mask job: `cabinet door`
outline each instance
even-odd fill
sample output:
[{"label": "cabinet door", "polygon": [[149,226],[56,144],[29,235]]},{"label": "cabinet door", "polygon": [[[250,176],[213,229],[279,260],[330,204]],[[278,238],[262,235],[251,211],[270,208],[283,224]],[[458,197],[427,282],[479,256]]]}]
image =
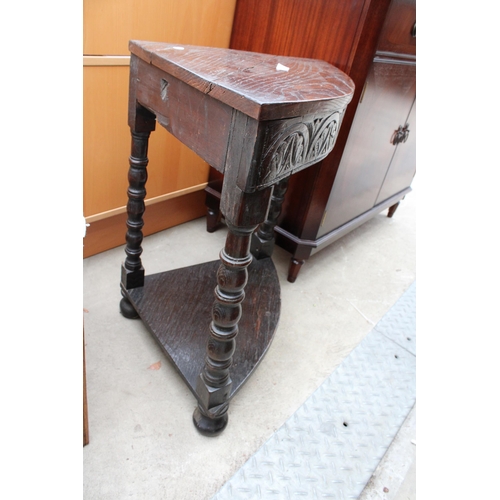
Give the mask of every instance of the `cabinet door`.
[{"label": "cabinet door", "polygon": [[395,131],[400,125],[404,124],[416,95],[415,65],[378,58],[373,64],[365,84],[365,88],[361,98],[330,196],[325,217],[317,237],[322,236],[346,223],[369,210],[375,205],[396,148],[391,141]]},{"label": "cabinet door", "polygon": [[380,203],[397,193],[409,187],[415,174],[416,166],[416,102],[415,100],[404,126],[407,130],[408,136],[406,141],[398,144],[380,192],[376,202],[376,204]]}]

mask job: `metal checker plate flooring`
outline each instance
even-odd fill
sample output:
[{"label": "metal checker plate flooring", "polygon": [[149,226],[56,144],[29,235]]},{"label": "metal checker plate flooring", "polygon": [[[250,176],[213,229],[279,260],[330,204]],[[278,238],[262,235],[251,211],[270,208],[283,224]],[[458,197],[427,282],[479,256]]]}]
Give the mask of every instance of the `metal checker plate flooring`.
[{"label": "metal checker plate flooring", "polygon": [[219,491],[211,500],[286,499],[304,498],[317,499],[350,499],[359,497],[416,401],[416,324],[415,320],[416,286],[415,281],[367,336],[345,359],[342,363],[279,430],[267,441]]}]

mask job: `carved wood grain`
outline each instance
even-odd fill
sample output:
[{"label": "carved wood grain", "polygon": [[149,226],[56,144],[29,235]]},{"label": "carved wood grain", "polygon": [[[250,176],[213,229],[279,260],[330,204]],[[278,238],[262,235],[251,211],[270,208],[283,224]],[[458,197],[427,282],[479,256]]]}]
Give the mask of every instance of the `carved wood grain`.
[{"label": "carved wood grain", "polygon": [[313,115],[302,117],[300,119],[281,122],[267,128],[263,151],[259,165],[258,188],[269,186],[305,168],[318,162],[327,156],[333,150],[341,122],[341,115],[339,111],[319,115]]},{"label": "carved wood grain", "polygon": [[[322,101],[344,100],[344,108],[352,97],[354,86],[350,78],[337,68],[323,61],[289,57],[266,55],[250,52],[183,45],[181,51],[176,44],[131,41],[129,45],[130,51],[137,56],[187,84],[191,87],[258,120],[285,118],[311,113],[322,107]],[[288,67],[287,71],[276,70],[278,64]]]}]

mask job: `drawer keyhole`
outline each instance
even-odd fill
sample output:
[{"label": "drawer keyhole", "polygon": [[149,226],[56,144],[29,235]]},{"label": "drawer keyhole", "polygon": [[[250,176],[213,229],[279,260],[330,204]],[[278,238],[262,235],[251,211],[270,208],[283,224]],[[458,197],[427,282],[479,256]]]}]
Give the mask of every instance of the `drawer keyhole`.
[{"label": "drawer keyhole", "polygon": [[167,101],[168,99],[168,88],[169,84],[165,79],[161,79],[161,98],[163,101]]}]

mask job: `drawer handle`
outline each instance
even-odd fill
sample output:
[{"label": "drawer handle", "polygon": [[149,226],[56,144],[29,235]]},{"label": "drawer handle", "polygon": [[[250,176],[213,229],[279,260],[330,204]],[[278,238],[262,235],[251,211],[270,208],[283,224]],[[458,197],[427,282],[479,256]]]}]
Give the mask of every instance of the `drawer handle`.
[{"label": "drawer handle", "polygon": [[416,20],[412,28],[411,32],[411,36],[414,38],[416,38]]},{"label": "drawer handle", "polygon": [[408,127],[408,123],[404,127],[400,125],[396,131],[394,131],[391,141],[392,144],[395,145],[406,142],[410,131]]}]

